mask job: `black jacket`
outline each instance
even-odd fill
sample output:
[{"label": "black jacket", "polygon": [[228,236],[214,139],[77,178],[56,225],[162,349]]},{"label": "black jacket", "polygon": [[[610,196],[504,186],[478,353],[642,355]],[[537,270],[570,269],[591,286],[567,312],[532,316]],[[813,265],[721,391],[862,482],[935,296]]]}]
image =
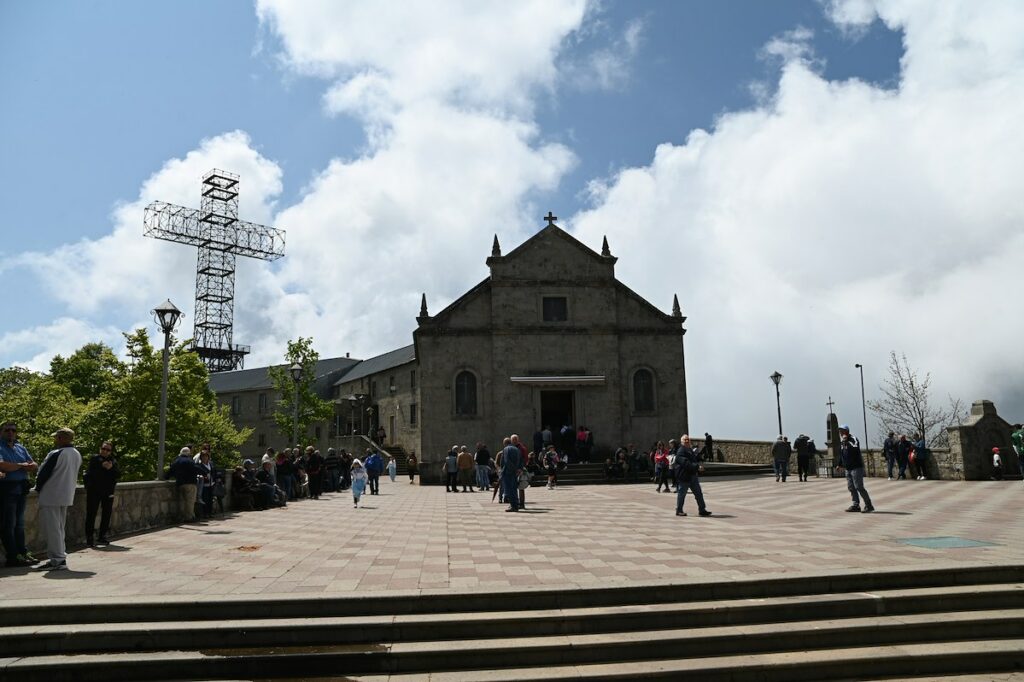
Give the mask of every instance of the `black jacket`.
[{"label": "black jacket", "polygon": [[840,465],[847,470],[864,469],[864,463],[858,441],[854,436],[850,435],[847,441],[841,441],[839,452]]},{"label": "black jacket", "polygon": [[[115,458],[105,458],[98,454],[91,457],[84,478],[85,487],[90,492],[106,496],[113,494],[120,472]],[[108,461],[112,463],[111,469],[103,468],[103,463]]]}]

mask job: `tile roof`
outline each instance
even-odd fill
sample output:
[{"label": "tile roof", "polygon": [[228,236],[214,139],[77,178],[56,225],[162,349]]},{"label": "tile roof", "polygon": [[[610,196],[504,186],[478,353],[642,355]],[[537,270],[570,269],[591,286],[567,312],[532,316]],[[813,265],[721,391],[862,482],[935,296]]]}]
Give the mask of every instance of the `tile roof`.
[{"label": "tile roof", "polygon": [[[209,387],[218,394],[273,388],[268,367],[263,367],[210,374]],[[317,380],[314,384],[314,390],[319,393],[330,386],[340,373],[346,372],[362,362],[358,359],[344,357],[320,359],[317,363],[315,370]]]},{"label": "tile roof", "polygon": [[340,377],[334,384],[336,386],[356,380],[411,362],[416,359],[414,345],[409,345],[398,349],[363,361]]}]

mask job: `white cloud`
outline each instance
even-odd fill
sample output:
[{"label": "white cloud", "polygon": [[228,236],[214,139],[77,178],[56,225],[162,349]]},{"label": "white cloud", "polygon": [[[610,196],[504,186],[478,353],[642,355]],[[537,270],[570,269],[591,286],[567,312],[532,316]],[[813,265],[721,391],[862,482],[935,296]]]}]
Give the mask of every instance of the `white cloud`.
[{"label": "white cloud", "polygon": [[34,371],[48,371],[51,359],[57,355],[67,356],[89,342],[102,342],[115,349],[120,355],[124,348],[124,340],[120,329],[113,326],[97,326],[86,320],[62,317],[49,324],[7,332],[0,336],[0,356],[16,358],[10,365],[24,367]]},{"label": "white cloud", "polygon": [[[201,177],[213,168],[230,169],[241,174],[240,216],[253,222],[266,223],[272,220],[273,200],[281,191],[281,170],[275,163],[262,157],[252,146],[247,134],[236,131],[201,141],[197,149],[178,159],[172,159],[145,181],[136,200],[116,206],[112,212],[113,229],[110,234],[94,240],[87,239],[61,246],[49,253],[27,253],[17,256],[12,263],[30,270],[52,296],[76,316],[102,317],[106,319],[135,320],[168,297],[187,314],[181,328],[183,336],[191,335],[197,257],[195,248],[149,238],[143,235],[143,210],[151,201],[158,200],[199,208]],[[78,338],[78,346],[100,338],[86,334]],[[94,328],[80,324],[69,329],[86,332]],[[239,270],[247,270],[244,259],[239,258]],[[244,284],[238,288],[241,300],[245,299]],[[69,321],[61,318],[52,324],[59,325]],[[110,335],[105,333],[102,340],[110,339]]]},{"label": "white cloud", "polygon": [[408,106],[422,100],[459,102],[469,106],[511,108],[522,112],[530,109],[532,89],[553,84],[556,76],[554,60],[563,38],[581,24],[587,7],[583,0],[465,1],[441,4],[427,0],[415,0],[399,3],[340,3],[327,0],[257,0],[257,13],[261,21],[272,28],[283,42],[285,63],[299,72],[331,78],[336,81],[326,100],[330,109],[365,115],[370,111],[362,97],[370,92],[375,116],[386,103],[389,109]]},{"label": "white cloud", "polygon": [[[883,22],[906,33],[900,87],[887,91],[856,80],[829,82],[810,67],[805,49],[778,44],[770,51],[785,59],[775,97],[753,109],[722,115],[712,131],[693,131],[684,145],[661,144],[649,166],[627,169],[593,189],[593,207],[572,220],[576,233],[591,244],[608,234],[623,278],[665,308],[676,290],[690,318],[687,339],[692,428],[721,428],[730,434],[763,435],[774,431],[774,390],[766,377],[776,368],[784,373],[783,416],[788,429],[821,432],[826,395],[837,397],[845,420],[859,424],[860,396],[854,362],[865,363],[869,397],[881,379],[890,349],[905,351],[913,364],[933,372],[938,389],[968,399],[1005,397],[1004,411],[1022,415],[1019,386],[1024,376],[1016,340],[1024,334],[1024,320],[1012,308],[1024,281],[1018,262],[1024,242],[1024,205],[1019,200],[1018,166],[1024,152],[1024,134],[1017,123],[1024,117],[1024,9],[1009,3],[923,3],[884,1],[873,6]],[[865,23],[873,19],[861,3],[838,3],[830,8],[836,20]],[[675,262],[650,268],[651,252],[675,254]]]}]

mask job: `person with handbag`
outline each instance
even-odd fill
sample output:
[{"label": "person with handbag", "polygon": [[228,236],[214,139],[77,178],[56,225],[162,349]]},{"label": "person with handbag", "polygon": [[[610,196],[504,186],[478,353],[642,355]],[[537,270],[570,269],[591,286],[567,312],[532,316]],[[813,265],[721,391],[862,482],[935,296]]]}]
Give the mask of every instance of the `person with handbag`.
[{"label": "person with handbag", "polygon": [[10,421],[3,424],[0,440],[0,473],[4,474],[0,482],[0,537],[5,553],[5,567],[24,567],[34,565],[40,561],[29,553],[26,547],[24,519],[27,497],[30,487],[28,474],[36,472],[38,467],[27,450],[17,439],[18,426]]},{"label": "person with handbag", "polygon": [[110,545],[108,537],[112,512],[115,486],[120,474],[110,441],[105,441],[101,444],[99,454],[91,457],[84,479],[86,494],[86,512],[85,525],[87,546],[94,547],[95,522],[97,511],[102,510],[100,522],[98,544],[103,545]]}]

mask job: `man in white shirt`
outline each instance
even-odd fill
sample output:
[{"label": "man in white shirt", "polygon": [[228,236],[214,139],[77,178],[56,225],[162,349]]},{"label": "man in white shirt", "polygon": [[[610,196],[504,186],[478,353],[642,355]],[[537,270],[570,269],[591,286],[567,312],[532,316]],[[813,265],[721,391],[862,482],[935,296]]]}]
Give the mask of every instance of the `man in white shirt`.
[{"label": "man in white shirt", "polygon": [[47,544],[48,561],[38,566],[35,570],[66,570],[65,527],[68,506],[73,504],[78,475],[82,462],[81,453],[73,446],[74,432],[67,428],[61,428],[52,434],[55,441],[55,449],[49,452],[38,470],[36,488],[38,495],[38,516]]}]

